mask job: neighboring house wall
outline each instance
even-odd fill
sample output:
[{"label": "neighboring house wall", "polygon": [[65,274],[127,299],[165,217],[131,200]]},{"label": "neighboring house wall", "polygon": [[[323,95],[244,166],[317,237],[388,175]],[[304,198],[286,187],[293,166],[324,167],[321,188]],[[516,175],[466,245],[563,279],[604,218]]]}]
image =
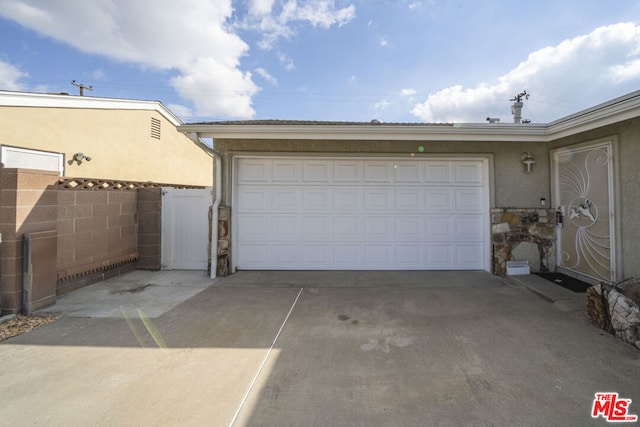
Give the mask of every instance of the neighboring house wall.
[{"label": "neighboring house wall", "polygon": [[640,277],[640,265],[638,258],[640,251],[640,223],[637,218],[640,208],[640,118],[636,118],[556,140],[549,144],[549,149],[554,148],[570,146],[613,136],[617,136],[619,145],[618,147],[619,183],[618,193],[620,202],[618,209],[622,256],[622,264],[623,274],[621,278]]},{"label": "neighboring house wall", "polygon": [[[0,145],[58,152],[65,155],[65,176],[124,180],[191,185],[211,186],[213,179],[213,167],[211,156],[182,133],[178,132],[174,124],[156,110],[103,109],[0,106]],[[80,164],[72,160],[74,154],[80,152],[91,157],[91,161],[84,161]]]}]

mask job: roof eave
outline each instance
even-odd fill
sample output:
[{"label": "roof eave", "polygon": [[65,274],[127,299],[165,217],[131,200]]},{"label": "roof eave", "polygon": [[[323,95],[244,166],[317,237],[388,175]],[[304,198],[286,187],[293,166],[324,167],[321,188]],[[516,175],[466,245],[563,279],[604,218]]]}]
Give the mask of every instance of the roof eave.
[{"label": "roof eave", "polygon": [[636,91],[631,93],[604,103],[552,122],[548,124],[549,141],[553,141],[565,137],[592,130],[601,127],[635,118],[640,116],[640,91]]},{"label": "roof eave", "polygon": [[235,125],[197,124],[179,126],[177,130],[188,133],[197,133],[199,137],[237,140],[241,139],[266,140],[354,140],[417,141],[493,141],[516,142],[547,142],[546,127],[541,125],[473,124],[466,124],[410,126],[378,124],[348,125],[261,125],[239,124]]},{"label": "roof eave", "polygon": [[156,111],[163,116],[175,126],[178,126],[184,123],[160,101],[150,101],[126,99],[106,98],[57,94],[50,94],[6,91],[0,91],[0,106],[27,107],[62,108],[107,109],[134,110],[145,110]]}]

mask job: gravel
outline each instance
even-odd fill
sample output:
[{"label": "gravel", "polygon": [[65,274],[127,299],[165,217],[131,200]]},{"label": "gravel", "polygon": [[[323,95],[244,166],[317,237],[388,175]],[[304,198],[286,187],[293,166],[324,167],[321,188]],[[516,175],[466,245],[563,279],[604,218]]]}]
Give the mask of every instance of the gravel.
[{"label": "gravel", "polygon": [[17,315],[15,319],[6,321],[0,324],[0,342],[15,336],[21,335],[34,329],[53,322],[57,320],[58,316],[51,315],[49,316],[29,316]]}]

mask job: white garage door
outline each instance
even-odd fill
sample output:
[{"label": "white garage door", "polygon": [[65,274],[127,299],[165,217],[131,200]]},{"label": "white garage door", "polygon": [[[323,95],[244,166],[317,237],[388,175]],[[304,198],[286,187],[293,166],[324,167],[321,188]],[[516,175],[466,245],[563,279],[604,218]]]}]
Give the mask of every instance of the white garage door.
[{"label": "white garage door", "polygon": [[305,270],[417,270],[486,269],[488,196],[484,160],[398,160],[354,159],[240,158],[237,162],[235,192],[235,226],[236,268],[241,269]]}]

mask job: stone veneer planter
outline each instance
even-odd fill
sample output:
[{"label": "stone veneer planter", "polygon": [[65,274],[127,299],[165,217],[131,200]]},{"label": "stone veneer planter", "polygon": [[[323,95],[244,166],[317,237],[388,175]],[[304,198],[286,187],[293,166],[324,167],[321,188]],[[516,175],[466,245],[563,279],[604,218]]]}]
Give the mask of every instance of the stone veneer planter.
[{"label": "stone veneer planter", "polygon": [[497,275],[506,275],[506,261],[516,260],[521,261],[528,261],[532,273],[543,272],[554,272],[556,267],[556,234],[555,213],[554,209],[494,208],[491,212],[492,231],[493,273]]}]

